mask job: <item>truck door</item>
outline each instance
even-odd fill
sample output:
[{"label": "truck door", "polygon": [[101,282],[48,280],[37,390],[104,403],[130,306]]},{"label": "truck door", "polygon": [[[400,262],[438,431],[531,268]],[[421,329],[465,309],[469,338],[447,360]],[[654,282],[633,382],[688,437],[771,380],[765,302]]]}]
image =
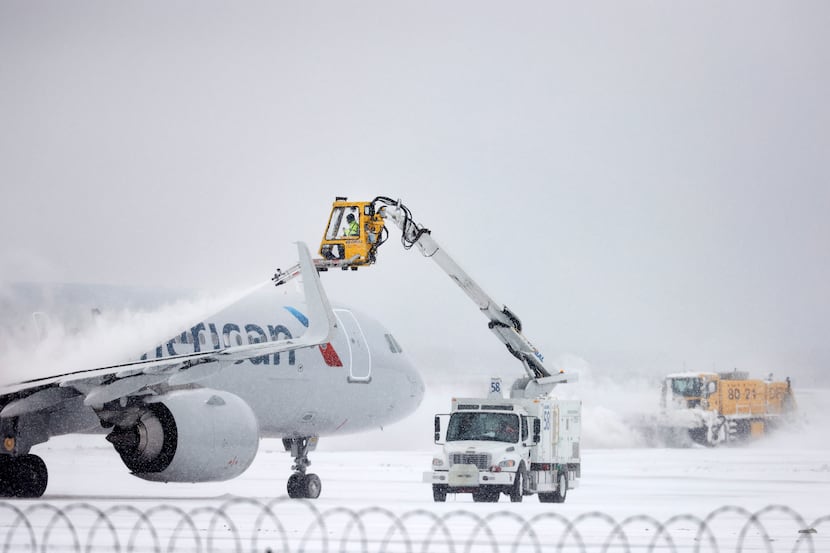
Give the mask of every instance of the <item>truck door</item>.
[{"label": "truck door", "polygon": [[367,383],[371,381],[372,358],[365,335],[358,321],[351,311],[343,309],[332,309],[346,337],[348,352],[344,361],[349,370],[348,383]]}]

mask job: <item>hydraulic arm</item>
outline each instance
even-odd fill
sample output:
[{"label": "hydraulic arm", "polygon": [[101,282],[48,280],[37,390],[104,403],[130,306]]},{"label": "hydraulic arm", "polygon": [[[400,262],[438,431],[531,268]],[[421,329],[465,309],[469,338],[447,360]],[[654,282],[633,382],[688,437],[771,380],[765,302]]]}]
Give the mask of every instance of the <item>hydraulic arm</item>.
[{"label": "hydraulic arm", "polygon": [[[344,198],[336,198],[320,250],[322,258],[314,260],[316,268],[321,271],[336,268],[357,270],[360,266],[372,264],[377,260],[377,248],[387,240],[388,232],[384,223],[391,220],[402,232],[401,240],[405,250],[417,246],[423,255],[433,261],[466,293],[488,320],[488,327],[514,357],[522,363],[528,376],[515,382],[510,393],[514,397],[535,397],[547,393],[560,383],[576,380],[576,375],[553,374],[545,367],[542,355],[523,334],[520,319],[506,307],[495,302],[478,284],[433,238],[430,231],[415,222],[409,209],[399,201],[380,196],[369,202],[349,202]],[[299,266],[278,272],[273,279],[277,287],[299,274]]]}]

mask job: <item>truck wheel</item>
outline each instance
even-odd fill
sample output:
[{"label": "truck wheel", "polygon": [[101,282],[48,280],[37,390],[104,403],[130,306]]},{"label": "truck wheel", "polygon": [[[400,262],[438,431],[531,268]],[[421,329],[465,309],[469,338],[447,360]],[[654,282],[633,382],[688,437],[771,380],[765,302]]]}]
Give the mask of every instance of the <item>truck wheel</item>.
[{"label": "truck wheel", "polygon": [[555,503],[564,503],[566,499],[568,486],[567,475],[567,471],[561,471],[558,476],[558,481],[557,490],[552,494],[552,501]]},{"label": "truck wheel", "polygon": [[519,470],[517,471],[515,479],[512,487],[509,494],[510,500],[512,502],[521,502],[523,497],[524,471],[523,466],[520,466]]},{"label": "truck wheel", "polygon": [[447,491],[446,487],[439,485],[433,485],[433,496],[434,502],[445,502],[447,495]]}]

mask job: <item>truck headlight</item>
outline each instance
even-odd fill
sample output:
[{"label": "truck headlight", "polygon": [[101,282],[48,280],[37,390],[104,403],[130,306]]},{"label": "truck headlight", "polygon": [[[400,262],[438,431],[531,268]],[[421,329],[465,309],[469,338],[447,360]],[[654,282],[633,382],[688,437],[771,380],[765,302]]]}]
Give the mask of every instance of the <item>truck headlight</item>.
[{"label": "truck headlight", "polygon": [[433,458],[433,459],[432,463],[433,467],[442,467],[444,466],[444,462],[443,459],[437,458]]},{"label": "truck headlight", "polygon": [[504,460],[495,465],[489,468],[491,472],[501,472],[505,468],[510,468],[515,466],[516,464],[515,460],[510,459]]}]

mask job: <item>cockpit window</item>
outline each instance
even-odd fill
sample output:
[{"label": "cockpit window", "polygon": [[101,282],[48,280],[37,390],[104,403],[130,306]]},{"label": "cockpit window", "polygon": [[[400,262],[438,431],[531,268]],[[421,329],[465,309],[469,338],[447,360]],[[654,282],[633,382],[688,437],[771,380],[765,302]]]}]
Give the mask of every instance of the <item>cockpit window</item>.
[{"label": "cockpit window", "polygon": [[393,353],[402,353],[402,348],[391,334],[385,334],[385,337],[390,350]]}]

